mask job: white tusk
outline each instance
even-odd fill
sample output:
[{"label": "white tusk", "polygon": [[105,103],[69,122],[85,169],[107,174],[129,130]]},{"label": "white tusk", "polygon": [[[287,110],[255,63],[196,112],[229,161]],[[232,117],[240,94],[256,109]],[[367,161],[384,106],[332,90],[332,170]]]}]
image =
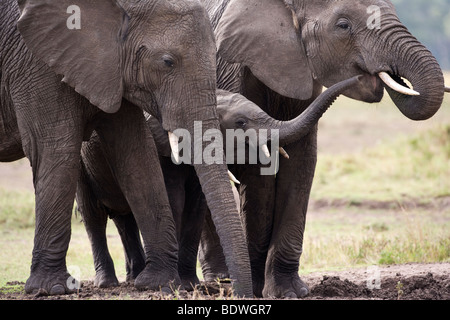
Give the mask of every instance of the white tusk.
[{"label": "white tusk", "polygon": [[288,159],[290,158],[288,154],[285,150],[285,149],[281,147],[279,148],[279,152],[284,158]]},{"label": "white tusk", "polygon": [[262,152],[266,155],[267,158],[271,158],[271,157],[267,144],[263,144],[261,147]]},{"label": "white tusk", "polygon": [[444,89],[445,92],[450,93],[450,87],[445,86]]},{"label": "white tusk", "polygon": [[394,80],[392,78],[388,73],[384,72],[380,72],[378,75],[384,83],[392,89],[396,91],[405,95],[415,96],[419,96],[421,94],[409,88],[403,86],[398,83]]},{"label": "white tusk", "polygon": [[172,152],[172,155],[174,159],[177,164],[179,163],[179,149],[178,142],[179,144],[179,139],[174,133],[170,132],[168,132],[169,141]]},{"label": "white tusk", "polygon": [[236,178],[228,169],[228,175],[231,181],[232,181],[237,184],[240,184],[240,181],[236,179]]}]

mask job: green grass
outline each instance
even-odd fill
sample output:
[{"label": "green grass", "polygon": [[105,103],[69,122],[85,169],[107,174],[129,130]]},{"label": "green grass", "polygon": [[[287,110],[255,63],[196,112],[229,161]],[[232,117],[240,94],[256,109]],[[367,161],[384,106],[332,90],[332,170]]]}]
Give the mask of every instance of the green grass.
[{"label": "green grass", "polygon": [[[14,281],[18,281],[25,282],[29,275],[32,253],[34,234],[34,194],[29,191],[10,191],[0,187],[0,287],[5,286],[7,282]],[[67,266],[76,273],[79,272],[80,278],[84,280],[92,280],[95,275],[90,244],[84,227],[79,216],[74,215],[72,219],[72,232],[70,244],[66,259]],[[112,221],[108,223],[107,233],[108,243],[110,252],[115,264],[116,273],[120,281],[125,280],[126,275],[123,248],[117,231]]]},{"label": "green grass", "polygon": [[1,189],[0,187],[0,227],[7,229],[24,229],[34,227],[34,195],[30,192]]},{"label": "green grass", "polygon": [[351,207],[353,208],[332,209],[313,211],[308,214],[301,265],[301,273],[308,273],[312,271],[342,269],[361,266],[389,264],[450,262],[450,207],[443,210],[405,209],[373,210]]},{"label": "green grass", "polygon": [[350,202],[359,202],[367,200],[386,201],[401,201],[409,198],[424,200],[440,197],[450,196],[450,124],[448,125],[440,125],[434,129],[408,136],[402,136],[391,141],[355,154],[333,155],[321,155],[319,159],[312,194],[312,199],[344,199]]}]

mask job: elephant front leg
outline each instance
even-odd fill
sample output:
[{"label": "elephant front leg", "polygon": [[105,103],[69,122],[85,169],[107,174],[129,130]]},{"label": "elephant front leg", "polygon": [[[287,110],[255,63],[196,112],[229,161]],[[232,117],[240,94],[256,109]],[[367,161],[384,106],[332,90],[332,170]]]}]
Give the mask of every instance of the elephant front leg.
[{"label": "elephant front leg", "polygon": [[202,229],[208,207],[200,184],[196,174],[194,168],[189,166],[185,169],[188,171],[188,178],[186,182],[186,200],[181,220],[181,226],[179,244],[180,248],[179,255],[179,265],[178,269],[183,285],[187,290],[191,290],[198,284],[200,284],[196,271],[198,250],[201,236]]},{"label": "elephant front leg", "polygon": [[192,290],[200,283],[196,273],[197,259],[197,255],[203,222],[207,209],[207,204],[195,171],[194,167],[186,164],[177,165],[173,163],[170,157],[160,156],[160,162],[163,173],[171,207],[177,230],[177,238],[179,245],[179,257],[178,270],[181,280],[183,289]]},{"label": "elephant front leg", "polygon": [[139,230],[134,217],[131,212],[124,214],[117,213],[113,220],[119,232],[124,249],[126,264],[126,282],[132,282],[135,280],[145,267],[145,256],[141,241]]},{"label": "elephant front leg", "polygon": [[33,169],[35,191],[36,213],[35,235],[30,276],[26,282],[25,289],[27,293],[41,292],[42,294],[55,295],[69,293],[78,289],[78,283],[68,273],[66,267],[66,255],[69,244],[71,232],[71,219],[79,170],[79,151],[81,147],[81,138],[78,143],[59,145],[49,147],[35,143],[32,148],[26,148],[26,152],[30,159]]},{"label": "elephant front leg", "polygon": [[175,224],[173,218],[155,145],[141,110],[125,101],[117,114],[105,115],[105,119],[96,130],[102,142],[106,157],[118,184],[127,200],[143,238],[145,257],[145,268],[135,280],[135,286],[140,289],[162,290],[160,288],[167,288],[174,282],[179,284],[179,279],[177,267],[178,257],[178,246],[176,238]]},{"label": "elephant front leg", "polygon": [[66,264],[66,254],[68,249],[71,233],[71,218],[73,210],[76,189],[80,168],[80,154],[83,131],[82,117],[74,107],[76,101],[71,100],[71,95],[64,96],[64,102],[68,109],[59,109],[55,106],[54,97],[45,95],[49,90],[29,90],[41,93],[39,105],[34,101],[15,101],[18,126],[20,130],[23,150],[29,160],[32,167],[35,192],[35,212],[36,218],[34,243],[30,276],[26,281],[25,288],[26,293],[37,293],[52,295],[64,294],[75,291],[78,287],[79,282],[74,280],[67,271]]},{"label": "elephant front leg", "polygon": [[269,245],[271,240],[273,225],[273,215],[276,191],[275,186],[276,181],[274,175],[261,175],[261,167],[258,165],[243,165],[237,170],[238,178],[241,183],[239,187],[241,210],[246,228],[250,259],[251,263],[253,287],[254,294],[258,297],[262,297],[262,291],[265,284],[265,266]]},{"label": "elephant front leg", "polygon": [[290,160],[280,159],[280,169],[277,175],[277,188],[275,205],[274,226],[266,263],[265,282],[263,293],[264,297],[305,297],[309,291],[308,286],[299,278],[299,262],[302,251],[304,231],[309,198],[317,159],[317,127],[312,132],[300,141],[292,144],[285,148],[290,156]]}]

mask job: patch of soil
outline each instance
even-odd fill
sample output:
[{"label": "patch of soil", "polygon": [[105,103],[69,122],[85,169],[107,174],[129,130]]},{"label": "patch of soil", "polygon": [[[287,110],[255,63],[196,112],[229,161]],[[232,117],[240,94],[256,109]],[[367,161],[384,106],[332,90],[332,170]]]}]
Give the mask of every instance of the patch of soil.
[{"label": "patch of soil", "polygon": [[0,288],[0,300],[174,300],[207,300],[226,299],[232,297],[231,287],[231,283],[217,283],[213,282],[203,283],[191,291],[183,290],[175,290],[170,294],[154,291],[143,291],[136,289],[132,283],[128,282],[121,282],[118,287],[104,288],[99,288],[94,285],[93,281],[83,281],[80,289],[76,292],[71,294],[56,296],[47,296],[42,292],[38,292],[34,294],[26,294],[24,290],[25,283],[21,282],[13,281],[7,283],[5,287]]},{"label": "patch of soil", "polygon": [[322,281],[317,285],[312,288],[310,297],[317,299],[333,298],[346,299],[372,299],[395,300],[450,300],[450,278],[442,276],[434,276],[431,272],[425,276],[415,276],[407,278],[399,276],[395,278],[385,279],[379,289],[369,289],[366,284],[355,284],[347,279],[341,280],[340,277],[334,276],[332,277],[324,276]]},{"label": "patch of soil", "polygon": [[[310,286],[310,295],[305,299],[312,300],[374,300],[450,300],[450,262],[437,264],[412,264],[381,267],[375,267],[379,275],[378,281],[368,283],[367,279],[371,279],[371,269],[354,269],[336,272],[321,272],[302,276],[302,279]],[[80,290],[73,294],[58,296],[46,296],[39,293],[34,295],[28,295],[24,293],[24,282],[8,282],[6,286],[0,289],[0,299],[15,300],[28,300],[32,299],[43,300],[170,300],[174,299],[181,300],[209,300],[226,299],[231,297],[231,285],[227,283],[218,283],[212,282],[204,283],[192,291],[176,290],[170,295],[152,291],[139,291],[132,284],[124,282],[117,287],[109,288],[98,288],[94,286],[92,281],[84,281]]]},{"label": "patch of soil", "polygon": [[334,272],[309,274],[301,278],[310,285],[311,292],[307,299],[365,299],[402,300],[450,300],[450,263],[437,263],[433,264],[411,264],[364,268]]}]

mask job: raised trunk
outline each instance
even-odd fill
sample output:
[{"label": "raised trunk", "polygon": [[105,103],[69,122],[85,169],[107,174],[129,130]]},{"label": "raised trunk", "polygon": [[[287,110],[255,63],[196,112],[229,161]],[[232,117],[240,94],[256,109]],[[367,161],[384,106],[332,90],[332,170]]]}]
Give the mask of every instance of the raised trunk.
[{"label": "raised trunk", "polygon": [[394,103],[405,116],[413,120],[425,120],[431,118],[439,109],[443,101],[444,91],[444,79],[442,71],[437,61],[430,51],[411,35],[407,29],[399,22],[397,17],[386,17],[386,22],[380,34],[381,42],[385,45],[375,52],[382,52],[377,58],[381,59],[378,64],[387,66],[387,70],[376,70],[379,71],[387,71],[393,79],[404,86],[408,87],[403,78],[408,80],[411,84],[414,90],[421,94],[418,96],[412,96],[401,94],[384,85]]},{"label": "raised trunk", "polygon": [[298,140],[310,132],[310,131],[317,123],[322,116],[332,104],[340,94],[354,86],[359,82],[360,77],[358,76],[335,84],[325,91],[311,103],[305,111],[293,120],[287,121],[275,121],[271,129],[279,129],[279,139],[280,145],[286,145]]},{"label": "raised trunk", "polygon": [[429,52],[425,53],[414,47],[413,52],[410,56],[410,61],[407,60],[398,64],[392,75],[393,79],[401,84],[406,86],[404,81],[399,77],[407,78],[411,83],[415,91],[419,92],[421,96],[410,96],[399,93],[386,86],[385,86],[392,100],[403,114],[412,120],[426,120],[432,117],[439,109],[443,102],[444,90],[444,80],[442,72],[439,65],[434,57]]}]

